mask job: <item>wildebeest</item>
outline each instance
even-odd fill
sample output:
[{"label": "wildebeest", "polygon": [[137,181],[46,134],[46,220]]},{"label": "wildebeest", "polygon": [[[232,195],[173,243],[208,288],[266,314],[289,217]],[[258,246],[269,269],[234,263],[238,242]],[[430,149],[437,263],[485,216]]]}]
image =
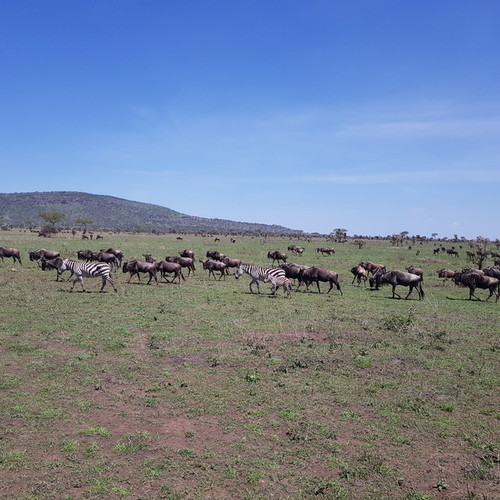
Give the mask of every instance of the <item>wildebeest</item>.
[{"label": "wildebeest", "polygon": [[135,273],[138,277],[140,282],[140,273],[145,273],[149,274],[148,285],[153,278],[158,286],[157,273],[157,269],[154,263],[150,263],[136,260],[127,261],[123,264],[122,269],[123,273],[129,272],[130,276],[128,282],[129,284],[132,277]]},{"label": "wildebeest", "polygon": [[285,276],[290,279],[300,280],[300,272],[302,269],[306,269],[310,267],[311,266],[300,265],[295,263],[292,263],[288,264],[283,264],[279,267],[285,271]]},{"label": "wildebeest", "polygon": [[226,265],[226,274],[229,274],[229,268],[237,268],[241,264],[241,260],[239,259],[231,258],[226,256],[222,258],[222,262]]},{"label": "wildebeest", "polygon": [[447,269],[441,269],[437,271],[438,277],[443,279],[443,283],[446,282],[447,279],[451,279],[454,277],[455,273],[455,271]]},{"label": "wildebeest", "polygon": [[224,262],[207,259],[206,261],[200,260],[202,264],[204,269],[209,271],[208,276],[212,275],[216,280],[215,272],[220,272],[219,281],[226,273],[226,265]]},{"label": "wildebeest", "polygon": [[80,250],[76,252],[78,259],[83,260],[90,261],[88,262],[95,260],[95,258],[96,252],[95,252],[91,250]]},{"label": "wildebeest", "polygon": [[173,262],[177,263],[181,265],[181,267],[189,269],[188,270],[188,277],[192,272],[194,276],[195,266],[194,261],[193,259],[188,257],[172,256],[166,256],[165,259],[168,262]]},{"label": "wildebeest", "polygon": [[321,253],[323,255],[327,254],[328,255],[334,254],[335,252],[334,248],[328,247],[321,247],[316,249],[317,253]]},{"label": "wildebeest", "polygon": [[[163,279],[169,283],[173,283],[177,277],[180,285],[181,279],[185,281],[185,279],[182,273],[182,268],[180,264],[173,262],[169,262],[162,260],[164,261],[155,261],[154,264],[156,268],[160,273]],[[169,282],[167,279],[166,274],[173,274],[174,274],[173,278]]]},{"label": "wildebeest", "polygon": [[499,279],[500,279],[500,268],[492,267],[488,267],[490,268],[486,268],[483,270],[485,275]]},{"label": "wildebeest", "polygon": [[395,292],[396,286],[404,286],[409,287],[409,291],[405,298],[406,301],[415,288],[418,291],[419,300],[423,299],[425,295],[421,283],[421,277],[415,274],[410,273],[397,270],[393,270],[385,273],[377,274],[377,284],[388,284],[392,285],[392,298],[397,297],[401,299],[401,296]]},{"label": "wildebeest", "polygon": [[101,251],[100,251],[96,253],[95,258],[96,261],[107,263],[110,265],[111,269],[118,269],[119,265],[119,259],[113,253],[109,253]]},{"label": "wildebeest", "polygon": [[221,261],[225,256],[224,254],[219,252],[220,251],[207,251],[206,256],[208,259],[217,261]]},{"label": "wildebeest", "polygon": [[363,261],[358,264],[362,266],[367,270],[368,274],[374,275],[380,272],[385,274],[386,270],[386,266],[382,264],[377,264],[370,261]]},{"label": "wildebeest", "polygon": [[61,276],[61,281],[65,281],[62,277],[62,273],[67,270],[71,273],[68,279],[68,282],[74,274],[71,269],[66,269],[62,270],[61,269],[64,260],[60,257],[56,257],[52,259],[46,259],[43,257],[41,257],[40,260],[41,269],[44,271],[48,269],[55,269],[57,273],[56,278],[57,282]]},{"label": "wildebeest", "polygon": [[40,264],[39,260],[43,258],[47,260],[49,259],[53,259],[57,257],[60,257],[60,252],[56,251],[47,250],[42,248],[35,251],[30,251],[29,254],[30,261],[37,261],[40,266]]},{"label": "wildebeest", "polygon": [[194,262],[195,258],[195,255],[193,250],[185,249],[179,253],[179,256],[182,257],[187,257],[193,259]]},{"label": "wildebeest", "polygon": [[106,249],[101,249],[100,251],[102,252],[114,254],[118,261],[118,266],[121,266],[124,255],[122,250],[118,249],[110,248]]},{"label": "wildebeest", "polygon": [[353,280],[351,284],[353,284],[357,280],[359,286],[361,283],[361,281],[363,281],[365,285],[368,278],[367,270],[363,266],[359,265],[352,267],[350,271],[353,275]]},{"label": "wildebeest", "polygon": [[20,257],[20,253],[19,249],[0,246],[0,257],[2,261],[3,264],[4,262],[4,258],[13,258],[13,262],[14,264],[17,260],[22,266],[21,255]]},{"label": "wildebeest", "polygon": [[277,261],[279,266],[280,260],[284,263],[286,263],[288,256],[277,250],[272,252],[270,250],[266,256],[274,262],[272,262],[273,266],[276,261]]},{"label": "wildebeest", "polygon": [[289,246],[288,247],[288,251],[290,251],[298,255],[302,255],[305,249],[296,245],[291,245]]},{"label": "wildebeest", "polygon": [[415,274],[421,277],[421,281],[423,282],[423,277],[424,273],[422,269],[414,266],[410,266],[406,268],[406,271],[412,274]]},{"label": "wildebeest", "polygon": [[304,282],[307,290],[311,283],[315,282],[317,285],[318,293],[321,293],[319,282],[327,282],[331,285],[327,293],[329,293],[332,289],[334,284],[342,296],[343,294],[340,286],[338,274],[336,272],[326,269],[318,267],[309,267],[305,269],[302,269],[299,273],[299,288]]},{"label": "wildebeest", "polygon": [[469,288],[469,300],[472,300],[473,297],[480,300],[474,293],[477,288],[484,289],[488,289],[490,293],[487,299],[488,301],[493,294],[496,295],[496,302],[498,302],[499,294],[500,280],[497,278],[485,275],[477,274],[479,273],[473,271],[464,273],[460,272],[456,272],[454,278],[455,284]]}]

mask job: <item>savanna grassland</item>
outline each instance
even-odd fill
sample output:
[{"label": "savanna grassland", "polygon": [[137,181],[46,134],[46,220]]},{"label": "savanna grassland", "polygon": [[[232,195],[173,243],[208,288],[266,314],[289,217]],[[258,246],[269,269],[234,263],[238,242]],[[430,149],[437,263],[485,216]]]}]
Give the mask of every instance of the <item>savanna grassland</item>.
[{"label": "savanna grassland", "polygon": [[[336,254],[324,257],[314,250],[331,242],[241,237],[215,239],[185,235],[180,242],[174,235],[104,234],[104,241],[83,241],[66,233],[42,241],[30,232],[0,232],[0,245],[20,248],[24,264],[0,263],[0,422],[0,499],[308,499],[470,499],[491,500],[500,498],[500,303],[468,300],[468,290],[437,278],[437,269],[467,267],[465,242],[457,257],[434,253],[434,242],[394,248],[388,241],[368,241],[361,249],[349,242],[335,245]],[[54,271],[43,272],[26,254],[42,246],[74,259],[79,249],[120,248],[129,259],[147,252],[160,259],[188,248],[196,251],[197,272],[180,284],[147,285],[118,271],[113,274],[119,292],[108,286],[99,294],[100,280],[86,280],[86,294],[69,282],[56,282]],[[268,266],[267,251],[284,250],[292,243],[305,247],[304,255],[288,260],[338,271],[344,292],[317,293],[316,287],[270,298],[270,284],[261,284],[262,294],[249,294],[249,276],[210,280],[198,261],[211,249],[253,263]],[[425,300],[419,301],[415,292],[408,301],[392,299],[390,287],[377,290],[351,284],[350,268],[362,260],[384,263],[389,270],[414,265],[424,269]]]}]

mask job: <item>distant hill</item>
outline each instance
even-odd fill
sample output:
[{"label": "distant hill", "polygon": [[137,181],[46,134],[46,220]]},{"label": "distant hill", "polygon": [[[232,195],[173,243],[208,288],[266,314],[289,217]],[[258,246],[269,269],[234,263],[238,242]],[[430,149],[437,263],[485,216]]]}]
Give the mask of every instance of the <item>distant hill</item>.
[{"label": "distant hill", "polygon": [[60,212],[65,214],[65,218],[57,225],[61,227],[82,227],[74,221],[78,219],[90,219],[94,222],[88,225],[88,229],[156,231],[163,232],[191,232],[246,233],[283,234],[285,235],[303,234],[302,231],[294,230],[281,226],[197,217],[183,214],[162,206],[132,201],[110,196],[77,192],[55,191],[56,192],[0,193],[0,225],[16,227],[39,227],[46,223],[38,214],[42,212]]}]

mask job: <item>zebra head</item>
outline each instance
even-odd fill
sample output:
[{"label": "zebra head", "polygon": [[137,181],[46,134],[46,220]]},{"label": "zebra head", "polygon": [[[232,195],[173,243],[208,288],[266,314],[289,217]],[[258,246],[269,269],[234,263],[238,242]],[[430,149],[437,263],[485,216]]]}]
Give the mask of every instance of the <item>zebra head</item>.
[{"label": "zebra head", "polygon": [[234,275],[237,280],[243,273],[244,275],[244,271],[241,265],[239,266],[238,266],[237,270],[236,270]]}]

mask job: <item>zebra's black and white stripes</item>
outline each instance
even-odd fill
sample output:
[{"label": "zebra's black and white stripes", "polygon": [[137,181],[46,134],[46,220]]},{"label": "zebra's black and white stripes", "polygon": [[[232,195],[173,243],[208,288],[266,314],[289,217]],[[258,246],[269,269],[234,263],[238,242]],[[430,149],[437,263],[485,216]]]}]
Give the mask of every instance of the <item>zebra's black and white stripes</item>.
[{"label": "zebra's black and white stripes", "polygon": [[252,285],[256,282],[258,291],[260,293],[259,281],[272,283],[272,294],[275,294],[278,288],[283,287],[284,290],[289,296],[291,291],[291,284],[289,279],[285,276],[285,272],[283,269],[276,267],[267,268],[250,264],[242,264],[237,269],[235,273],[235,278],[238,278],[245,273],[251,276],[252,280],[249,285],[251,293],[253,293]]},{"label": "zebra's black and white stripes", "polygon": [[77,282],[80,282],[84,291],[85,291],[83,280],[83,278],[93,278],[102,277],[102,286],[100,290],[102,292],[107,282],[111,284],[116,293],[117,290],[111,277],[111,268],[109,264],[102,262],[81,262],[68,259],[62,259],[61,265],[58,267],[58,271],[62,272],[66,270],[70,270],[77,276],[73,283],[71,290],[72,290]]}]

